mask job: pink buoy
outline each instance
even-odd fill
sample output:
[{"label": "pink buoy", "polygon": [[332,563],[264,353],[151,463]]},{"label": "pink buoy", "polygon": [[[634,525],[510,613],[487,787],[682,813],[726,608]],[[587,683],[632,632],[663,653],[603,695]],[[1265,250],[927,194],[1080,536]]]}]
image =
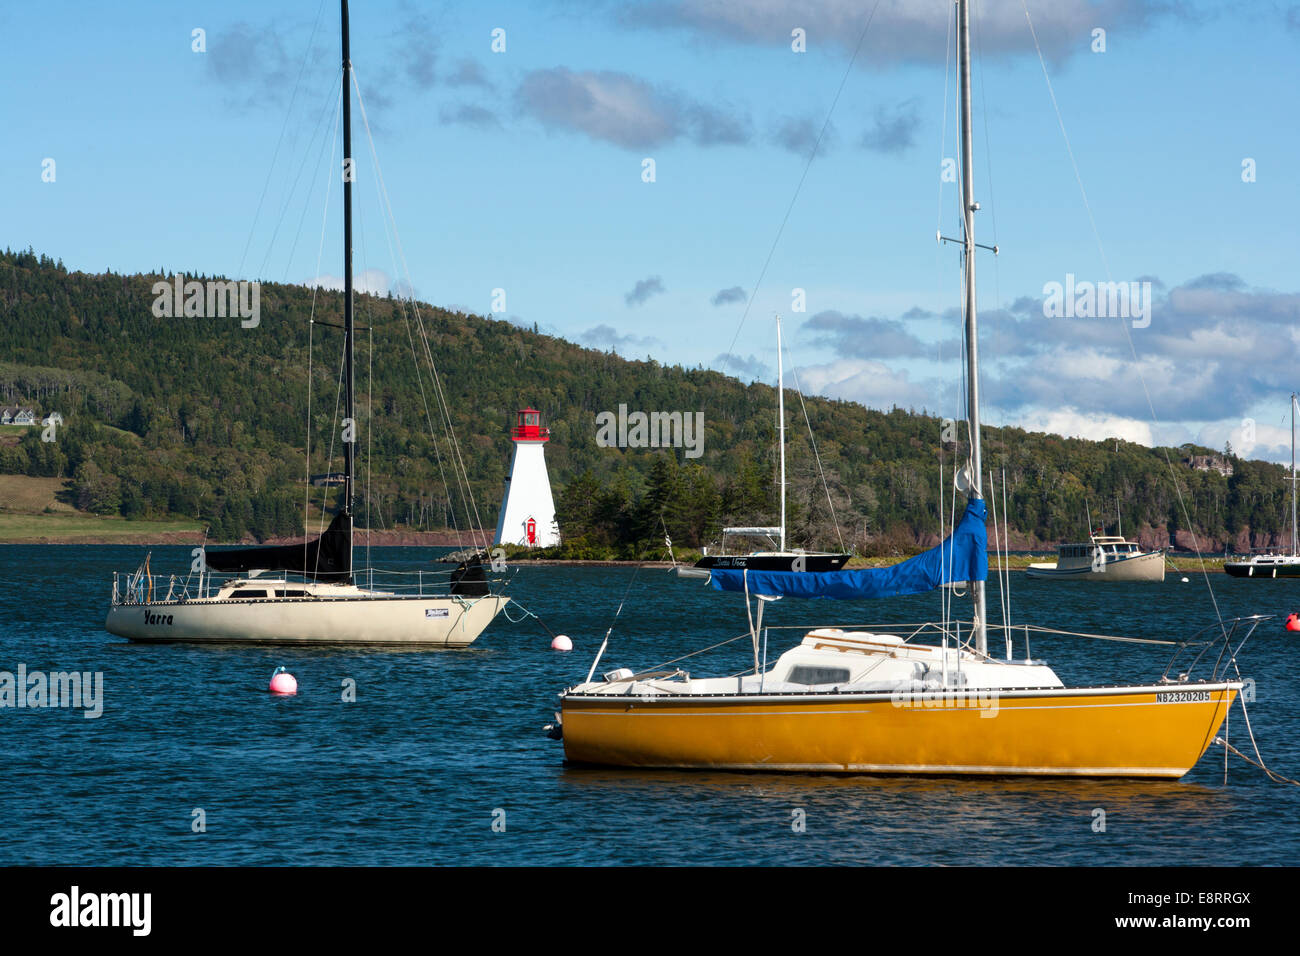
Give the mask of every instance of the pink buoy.
[{"label": "pink buoy", "polygon": [[571,651],[573,648],[573,644],[570,638],[565,635],[556,635],[551,642],[551,648],[560,651]]},{"label": "pink buoy", "polygon": [[1286,630],[1294,632],[1300,631],[1300,615],[1293,611],[1288,617],[1285,624]]},{"label": "pink buoy", "polygon": [[285,667],[281,666],[273,673],[269,687],[270,693],[281,695],[296,695],[298,686],[297,681],[293,674],[288,673]]}]

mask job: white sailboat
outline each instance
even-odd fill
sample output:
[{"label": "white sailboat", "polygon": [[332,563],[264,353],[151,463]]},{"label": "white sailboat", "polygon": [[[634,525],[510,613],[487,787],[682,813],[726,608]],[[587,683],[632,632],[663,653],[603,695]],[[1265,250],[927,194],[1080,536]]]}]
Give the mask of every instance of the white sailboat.
[{"label": "white sailboat", "polygon": [[[891,568],[810,574],[721,569],[711,573],[713,587],[744,594],[753,654],[753,671],[703,679],[671,664],[639,672],[620,667],[595,677],[608,644],[608,633],[585,680],[560,692],[560,710],[550,736],[562,738],[567,761],[584,764],[648,768],[775,770],[856,773],[1025,775],[1181,778],[1208,749],[1244,683],[1234,658],[1260,618],[1218,623],[1205,641],[1192,665],[1136,684],[1070,687],[1045,663],[1028,656],[1029,627],[1025,627],[1025,657],[1014,658],[1011,627],[1005,626],[1006,658],[991,655],[985,591],[988,563],[981,458],[978,343],[974,265],[975,252],[971,122],[969,0],[959,0],[957,12],[961,107],[965,370],[970,449],[965,473],[966,512],[940,546]],[[768,666],[763,611],[771,599],[809,597],[856,600],[926,592],[968,580],[974,620],[873,627],[819,627],[806,631],[801,642]],[[1209,663],[1205,680],[1190,676],[1203,661]]]},{"label": "white sailboat", "polygon": [[[463,647],[473,642],[511,599],[492,591],[479,557],[464,562],[453,571],[421,573],[417,582],[385,589],[358,585],[353,562],[353,524],[356,472],[355,441],[344,440],[345,475],[341,509],[321,536],[302,544],[203,551],[198,560],[196,591],[172,577],[164,581],[150,572],[148,557],[134,574],[115,577],[105,629],[135,642],[226,642],[266,644],[343,644]],[[352,236],[352,177],[344,175],[344,359],[345,419],[355,422]],[[351,67],[347,0],[341,0],[344,169],[351,164]]]},{"label": "white sailboat", "polygon": [[1295,451],[1297,396],[1294,392],[1291,396],[1291,473],[1289,479],[1292,485],[1291,516],[1291,537],[1289,554],[1269,551],[1225,561],[1224,570],[1229,576],[1264,579],[1289,578],[1300,577],[1300,544],[1297,525],[1297,480]]}]

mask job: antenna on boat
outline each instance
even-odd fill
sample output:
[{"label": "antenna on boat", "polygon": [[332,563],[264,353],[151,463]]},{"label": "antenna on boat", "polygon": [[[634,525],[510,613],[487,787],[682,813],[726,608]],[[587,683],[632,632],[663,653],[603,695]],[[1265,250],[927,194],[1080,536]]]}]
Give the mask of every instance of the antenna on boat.
[{"label": "antenna on boat", "polygon": [[1292,518],[1291,551],[1292,556],[1300,555],[1297,539],[1297,483],[1295,449],[1296,410],[1297,406],[1297,393],[1291,393],[1291,474],[1290,478],[1292,485]]},{"label": "antenna on boat", "polygon": [[778,442],[780,461],[780,536],[779,549],[781,553],[785,553],[787,549],[786,514],[785,425],[783,395],[783,364],[781,326],[781,319],[778,313],[776,317],[778,373]]},{"label": "antenna on boat", "polygon": [[354,332],[352,238],[352,182],[354,175],[351,147],[351,123],[350,94],[351,78],[348,1],[341,0],[342,96],[344,228],[344,305],[345,422],[343,447],[345,463],[345,478],[343,504],[343,512],[348,518],[347,580],[351,582],[353,561],[352,549],[353,537],[352,518],[355,476],[355,416],[354,375]]},{"label": "antenna on boat", "polygon": [[[967,362],[968,418],[971,446],[969,499],[983,499],[979,399],[978,344],[975,273],[975,243],[973,213],[980,208],[973,198],[973,183],[971,125],[972,102],[970,62],[969,0],[958,0],[959,33],[958,39],[960,71],[962,176],[962,207],[964,232],[965,338]],[[984,581],[971,581],[973,603],[975,648],[980,655],[987,655],[986,595]]]}]

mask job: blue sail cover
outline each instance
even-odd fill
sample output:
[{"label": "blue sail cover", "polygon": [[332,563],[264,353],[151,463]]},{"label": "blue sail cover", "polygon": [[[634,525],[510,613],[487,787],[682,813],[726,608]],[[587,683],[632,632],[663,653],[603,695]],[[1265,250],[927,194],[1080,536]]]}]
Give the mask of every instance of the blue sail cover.
[{"label": "blue sail cover", "polygon": [[949,583],[987,580],[988,567],[985,502],[980,499],[972,499],[951,536],[932,549],[891,567],[818,573],[731,570],[713,569],[710,573],[712,587],[718,590],[746,591],[757,594],[806,598],[867,599],[923,593]]}]

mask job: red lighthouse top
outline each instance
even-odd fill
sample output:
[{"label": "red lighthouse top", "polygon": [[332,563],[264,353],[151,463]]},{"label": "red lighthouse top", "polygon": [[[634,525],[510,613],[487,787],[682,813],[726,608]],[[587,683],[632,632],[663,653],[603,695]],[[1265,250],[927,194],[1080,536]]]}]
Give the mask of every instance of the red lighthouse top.
[{"label": "red lighthouse top", "polygon": [[512,439],[516,441],[537,441],[544,442],[549,440],[549,429],[540,426],[540,413],[537,409],[527,408],[518,412],[516,425],[512,430]]}]

